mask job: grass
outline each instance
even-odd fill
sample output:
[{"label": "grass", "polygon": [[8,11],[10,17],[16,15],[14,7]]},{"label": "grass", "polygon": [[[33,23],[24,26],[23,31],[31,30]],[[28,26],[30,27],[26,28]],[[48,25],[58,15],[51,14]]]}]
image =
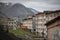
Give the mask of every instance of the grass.
[{"label": "grass", "polygon": [[17,35],[23,36],[26,35],[30,35],[28,34],[33,35],[32,33],[25,31],[21,29],[17,29],[15,30],[9,30],[9,32],[14,34]]},{"label": "grass", "polygon": [[34,34],[28,31],[20,29],[15,29],[17,30],[10,30],[10,33],[14,33],[12,34],[18,35],[24,37],[26,35],[28,35],[33,38],[40,38],[40,36]]}]

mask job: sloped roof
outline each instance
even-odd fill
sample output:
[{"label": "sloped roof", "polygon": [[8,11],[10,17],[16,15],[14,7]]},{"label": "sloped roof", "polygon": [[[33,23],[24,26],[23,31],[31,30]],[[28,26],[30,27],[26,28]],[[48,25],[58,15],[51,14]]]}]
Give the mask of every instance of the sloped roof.
[{"label": "sloped roof", "polygon": [[55,10],[57,11],[45,11],[42,13],[48,13],[46,14],[51,13],[55,13],[60,12],[60,10]]},{"label": "sloped roof", "polygon": [[55,19],[51,20],[45,24],[46,26],[51,24],[57,21],[60,21],[60,16],[56,17]]}]

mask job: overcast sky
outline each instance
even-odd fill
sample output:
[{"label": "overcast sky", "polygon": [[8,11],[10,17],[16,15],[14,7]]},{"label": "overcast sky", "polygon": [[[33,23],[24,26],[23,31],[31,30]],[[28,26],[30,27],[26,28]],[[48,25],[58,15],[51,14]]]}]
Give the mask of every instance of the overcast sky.
[{"label": "overcast sky", "polygon": [[5,2],[10,3],[8,2],[16,3],[20,3],[24,5],[29,8],[32,8],[38,11],[51,10],[59,10],[60,8],[60,0],[0,0],[1,2]]}]

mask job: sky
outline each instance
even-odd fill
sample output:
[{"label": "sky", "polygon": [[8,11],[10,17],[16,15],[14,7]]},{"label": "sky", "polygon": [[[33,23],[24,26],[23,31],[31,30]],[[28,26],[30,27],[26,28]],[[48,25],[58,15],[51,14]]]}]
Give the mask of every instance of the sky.
[{"label": "sky", "polygon": [[15,3],[20,3],[29,8],[32,8],[38,11],[42,11],[40,12],[44,11],[49,10],[60,10],[60,0],[0,0],[0,2],[5,2],[10,3],[8,2]]}]

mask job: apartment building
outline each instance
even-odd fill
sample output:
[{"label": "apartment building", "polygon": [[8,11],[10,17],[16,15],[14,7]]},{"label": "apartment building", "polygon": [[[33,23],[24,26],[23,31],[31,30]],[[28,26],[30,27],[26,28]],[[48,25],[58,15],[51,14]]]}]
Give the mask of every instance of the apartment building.
[{"label": "apartment building", "polygon": [[12,17],[14,18],[0,18],[0,25],[3,25],[3,29],[6,30],[7,28],[10,29],[17,30],[15,29],[19,28],[18,23],[18,18],[16,17]]},{"label": "apartment building", "polygon": [[55,10],[57,11],[47,11],[41,12],[33,16],[33,31],[37,33],[38,35],[38,32],[41,36],[43,31],[44,31],[44,34],[47,35],[46,30],[47,32],[47,29],[45,25],[44,24],[49,21],[57,17],[58,16],[60,16],[60,10]]},{"label": "apartment building", "polygon": [[39,13],[34,16],[33,17],[33,28],[37,35],[38,34],[42,36],[42,33],[43,31],[46,37],[46,32],[47,30],[45,25],[44,25],[46,22],[46,17],[44,13],[42,12]]},{"label": "apartment building", "polygon": [[25,18],[23,21],[23,26],[27,26],[27,30],[28,28],[32,33],[32,17],[28,16],[30,17]]},{"label": "apartment building", "polygon": [[10,29],[16,30],[17,27],[18,29],[18,27],[17,23],[18,19],[17,17],[12,17],[14,18],[9,18],[8,21],[8,25]]}]

